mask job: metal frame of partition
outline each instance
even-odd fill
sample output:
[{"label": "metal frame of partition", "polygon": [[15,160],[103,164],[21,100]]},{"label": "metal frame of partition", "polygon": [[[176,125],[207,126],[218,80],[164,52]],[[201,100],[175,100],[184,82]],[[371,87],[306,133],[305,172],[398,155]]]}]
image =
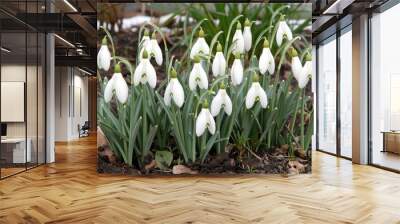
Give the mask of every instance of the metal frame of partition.
[{"label": "metal frame of partition", "polygon": [[[3,170],[0,165],[0,180],[13,176],[47,163],[47,115],[47,83],[46,79],[47,75],[47,33],[37,30],[25,23],[24,24],[24,31],[20,33],[25,36],[25,78],[24,97],[24,101],[25,145],[25,167],[23,170],[4,176],[2,170]],[[35,45],[36,43],[36,51],[35,49],[36,57],[36,94],[36,123],[35,121],[36,136],[31,137],[36,139],[36,162],[28,164],[28,155],[27,151],[28,143],[28,122],[27,99],[28,65],[28,34],[28,30],[33,30],[33,34],[36,38]],[[39,94],[39,70],[38,66],[40,65],[39,60],[39,54],[43,60],[42,67],[42,77],[41,81],[43,86],[43,91],[40,97]],[[43,154],[41,156],[42,162],[39,161],[39,120],[43,123],[42,138],[42,144],[41,149]],[[36,11],[38,12],[40,0],[30,1],[26,0],[21,2],[25,3],[25,12],[27,12],[27,2],[36,3]],[[43,116],[39,117],[39,97],[42,99],[42,110]],[[1,76],[2,58],[2,54],[0,54],[0,83],[2,78]],[[2,34],[7,32],[0,31],[0,47],[2,45]],[[43,49],[39,52],[39,41],[41,41]],[[0,145],[0,159],[2,150]],[[40,34],[45,34],[40,38]],[[0,92],[0,102],[1,100],[1,90]],[[0,124],[1,122],[1,113],[0,115]],[[1,31],[1,22],[0,24],[0,29]],[[2,12],[5,12],[2,8]]]}]

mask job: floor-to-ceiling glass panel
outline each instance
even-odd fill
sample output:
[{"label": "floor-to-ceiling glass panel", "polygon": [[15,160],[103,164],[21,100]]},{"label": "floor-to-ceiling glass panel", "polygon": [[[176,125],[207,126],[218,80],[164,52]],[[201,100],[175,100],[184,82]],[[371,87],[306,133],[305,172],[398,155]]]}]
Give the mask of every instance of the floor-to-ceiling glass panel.
[{"label": "floor-to-ceiling glass panel", "polygon": [[318,51],[318,149],[332,153],[336,153],[336,43],[335,36],[320,45]]},{"label": "floor-to-ceiling glass panel", "polygon": [[393,27],[397,27],[400,20],[400,3],[384,12],[373,16],[371,20],[372,37],[371,62],[372,67],[371,80],[371,95],[370,102],[371,106],[370,117],[371,122],[372,158],[372,163],[381,166],[393,169],[400,170],[400,101],[398,96],[400,95],[400,77],[399,54],[400,50],[399,37],[399,30]]},{"label": "floor-to-ceiling glass panel", "polygon": [[340,148],[341,156],[344,156],[350,158],[352,157],[352,36],[351,25],[342,31],[342,35],[340,37],[340,125],[341,129],[340,134],[341,143]]},{"label": "floor-to-ceiling glass panel", "polygon": [[24,30],[23,32],[2,32],[1,37],[1,44],[2,48],[1,53],[1,127],[2,131],[1,146],[1,154],[2,178],[22,171],[26,169],[26,162],[31,162],[31,153],[29,145],[26,140],[26,116],[25,118],[26,80],[27,69],[26,62],[26,34]]}]

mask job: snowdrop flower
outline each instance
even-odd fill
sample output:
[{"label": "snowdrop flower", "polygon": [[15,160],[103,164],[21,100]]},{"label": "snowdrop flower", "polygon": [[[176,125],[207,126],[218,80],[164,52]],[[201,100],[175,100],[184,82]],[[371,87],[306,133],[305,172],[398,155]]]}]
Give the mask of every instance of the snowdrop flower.
[{"label": "snowdrop flower", "polygon": [[259,59],[259,69],[262,74],[265,74],[268,70],[269,74],[273,74],[275,69],[275,63],[274,58],[269,47],[269,43],[267,39],[265,37],[263,49],[261,55]]},{"label": "snowdrop flower", "polygon": [[236,54],[237,53],[243,54],[244,52],[244,38],[242,33],[240,21],[239,23],[238,21],[237,26],[237,27],[233,37],[232,43],[233,45],[232,52]]},{"label": "snowdrop flower", "polygon": [[140,62],[138,66],[136,67],[133,78],[133,82],[135,86],[139,85],[140,83],[143,84],[148,83],[150,87],[154,89],[156,85],[157,81],[156,72],[149,60],[147,51],[145,49],[143,52],[143,58]]},{"label": "snowdrop flower", "polygon": [[287,38],[289,41],[293,39],[292,33],[289,27],[284,19],[284,16],[282,15],[278,24],[277,34],[276,35],[276,41],[279,47],[282,43],[284,38]]},{"label": "snowdrop flower", "polygon": [[111,59],[111,54],[108,48],[107,43],[107,37],[104,37],[102,41],[102,45],[98,53],[97,60],[97,64],[99,69],[104,69],[102,70],[108,71],[110,67]]},{"label": "snowdrop flower", "polygon": [[225,85],[222,83],[218,92],[211,102],[211,113],[214,117],[218,115],[219,114],[221,109],[223,108],[225,112],[228,116],[231,114],[232,110],[232,103],[230,98],[225,89]]},{"label": "snowdrop flower", "polygon": [[212,66],[213,75],[216,77],[225,74],[226,65],[226,61],[222,52],[222,47],[220,43],[218,42],[216,55],[215,56]]},{"label": "snowdrop flower", "polygon": [[182,86],[177,78],[177,74],[175,70],[176,69],[172,69],[171,74],[171,78],[166,88],[164,95],[164,101],[167,106],[170,106],[171,104],[171,98],[174,102],[177,107],[181,108],[184,102],[184,91]]},{"label": "snowdrop flower", "polygon": [[195,56],[194,58],[194,62],[195,62],[191,72],[190,71],[189,80],[189,88],[193,91],[195,91],[197,86],[201,89],[207,89],[208,87],[208,80],[207,75],[200,63],[200,59],[199,56]]},{"label": "snowdrop flower", "polygon": [[259,101],[262,108],[266,108],[268,103],[268,99],[266,93],[259,83],[259,78],[257,74],[255,73],[254,72],[253,81],[253,82],[250,88],[247,93],[245,101],[246,107],[247,109],[251,109],[257,101]]},{"label": "snowdrop flower", "polygon": [[298,80],[301,74],[303,68],[297,52],[294,48],[290,48],[289,51],[289,55],[292,59],[291,60],[291,66],[292,72],[294,77]]},{"label": "snowdrop flower", "polygon": [[248,19],[246,19],[244,27],[243,35],[244,41],[244,48],[247,53],[251,48],[252,42],[251,23]]},{"label": "snowdrop flower", "polygon": [[203,107],[199,114],[196,120],[196,135],[199,137],[203,135],[206,129],[208,129],[209,132],[212,136],[215,132],[216,128],[214,119],[210,112],[208,108],[208,103],[206,100],[203,104]]},{"label": "snowdrop flower", "polygon": [[205,39],[204,38],[204,32],[202,28],[200,28],[200,30],[198,34],[199,37],[198,38],[194,45],[192,47],[190,54],[190,58],[193,59],[194,59],[194,57],[201,54],[208,55],[210,50],[208,45]]},{"label": "snowdrop flower", "polygon": [[232,65],[231,70],[231,74],[232,84],[235,86],[240,85],[242,81],[243,77],[243,67],[241,62],[239,53],[238,52],[235,56],[235,59]]},{"label": "snowdrop flower", "polygon": [[150,58],[153,57],[155,58],[156,62],[158,65],[162,65],[163,59],[162,51],[157,41],[155,32],[152,34],[152,38],[150,40],[149,35],[149,34],[147,30],[145,30],[144,35],[142,39],[142,46],[143,46],[140,53],[140,58],[143,59],[143,51],[145,50],[150,54]]},{"label": "snowdrop flower", "polygon": [[104,98],[107,103],[111,101],[114,91],[116,94],[117,98],[120,103],[126,103],[126,102],[128,98],[128,93],[129,91],[126,82],[121,73],[121,69],[119,64],[117,64],[114,69],[114,73],[112,77],[108,82],[106,85],[104,92]]},{"label": "snowdrop flower", "polygon": [[312,64],[311,60],[312,60],[311,56],[308,52],[306,56],[306,61],[302,69],[302,71],[300,75],[297,80],[298,82],[299,88],[303,89],[307,84],[312,74]]}]

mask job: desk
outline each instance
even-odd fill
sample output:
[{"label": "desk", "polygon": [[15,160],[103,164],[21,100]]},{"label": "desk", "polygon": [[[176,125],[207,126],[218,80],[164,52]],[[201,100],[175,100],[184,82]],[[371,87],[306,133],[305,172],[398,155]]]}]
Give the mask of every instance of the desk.
[{"label": "desk", "polygon": [[[26,142],[28,143],[26,149],[26,153],[25,150],[25,138],[6,138],[1,140],[2,159],[4,159],[9,163],[20,163],[31,162],[31,147],[32,143],[30,138],[28,138]],[[12,158],[11,156],[10,154],[12,154]],[[5,154],[4,156],[2,155]]]},{"label": "desk", "polygon": [[383,134],[383,152],[390,152],[398,154],[400,154],[400,131],[385,131],[387,132],[382,132]]}]

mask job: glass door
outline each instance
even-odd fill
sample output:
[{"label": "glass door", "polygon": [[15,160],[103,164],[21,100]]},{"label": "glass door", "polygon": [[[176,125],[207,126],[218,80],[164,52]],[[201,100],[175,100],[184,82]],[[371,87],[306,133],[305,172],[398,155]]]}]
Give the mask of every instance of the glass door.
[{"label": "glass door", "polygon": [[348,158],[352,158],[352,34],[351,25],[341,31],[340,42],[340,156]]},{"label": "glass door", "polygon": [[337,93],[336,88],[336,79],[337,75],[336,70],[336,36],[334,35],[323,43],[319,45],[318,52],[318,85],[318,104],[317,102],[318,109],[318,144],[317,149],[323,151],[334,154],[336,154],[337,147],[336,134],[337,130],[336,115],[336,97]]}]

